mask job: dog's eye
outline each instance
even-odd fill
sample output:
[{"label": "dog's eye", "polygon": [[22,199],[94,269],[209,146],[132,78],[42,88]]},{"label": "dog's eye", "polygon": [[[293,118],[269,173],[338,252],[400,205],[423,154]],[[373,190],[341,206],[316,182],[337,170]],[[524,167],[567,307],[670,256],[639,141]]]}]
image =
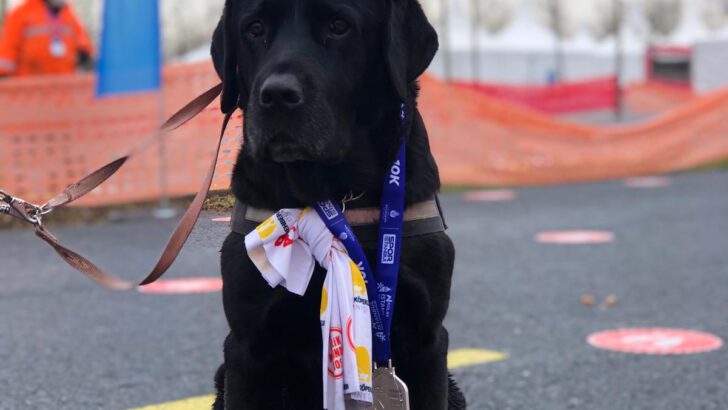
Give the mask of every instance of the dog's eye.
[{"label": "dog's eye", "polygon": [[265,28],[261,21],[257,21],[255,22],[254,22],[248,26],[247,31],[250,35],[254,37],[258,37],[262,36],[265,32]]},{"label": "dog's eye", "polygon": [[350,29],[349,23],[342,19],[338,18],[331,22],[329,28],[331,32],[335,35],[340,36],[346,34]]}]

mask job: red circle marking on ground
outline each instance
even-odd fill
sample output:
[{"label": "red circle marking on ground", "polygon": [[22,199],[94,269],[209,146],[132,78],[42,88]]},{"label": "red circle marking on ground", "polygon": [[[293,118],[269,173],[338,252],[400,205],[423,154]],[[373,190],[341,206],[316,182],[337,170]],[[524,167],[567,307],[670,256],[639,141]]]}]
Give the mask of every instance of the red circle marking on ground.
[{"label": "red circle marking on ground", "polygon": [[547,244],[581,245],[584,244],[600,244],[613,242],[615,239],[615,233],[603,231],[554,231],[552,232],[543,232],[538,234],[535,238],[537,242]]},{"label": "red circle marking on ground", "polygon": [[625,179],[624,184],[627,188],[639,189],[664,188],[671,185],[671,180],[666,177],[660,177],[657,176],[653,177],[640,177]]},{"label": "red circle marking on ground", "polygon": [[628,353],[658,355],[681,355],[703,353],[720,349],[723,345],[722,339],[712,334],[688,330],[661,328],[634,328],[613,330],[596,333],[588,337],[588,343],[593,346],[602,349]]},{"label": "red circle marking on ground", "polygon": [[477,202],[501,202],[512,201],[516,199],[517,195],[515,191],[509,190],[482,190],[478,191],[473,191],[467,192],[464,196],[465,201]]},{"label": "red circle marking on ground", "polygon": [[189,278],[185,279],[162,280],[148,285],[139,287],[138,290],[143,293],[156,294],[189,294],[212,293],[221,291],[223,286],[221,278]]},{"label": "red circle marking on ground", "polygon": [[227,223],[231,222],[231,217],[220,217],[216,218],[213,218],[212,221],[215,222],[223,222]]}]

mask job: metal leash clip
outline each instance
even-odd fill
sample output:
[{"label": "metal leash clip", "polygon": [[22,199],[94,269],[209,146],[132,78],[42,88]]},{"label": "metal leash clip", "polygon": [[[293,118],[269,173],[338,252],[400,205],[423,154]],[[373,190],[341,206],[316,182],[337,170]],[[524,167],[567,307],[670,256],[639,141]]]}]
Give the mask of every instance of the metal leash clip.
[{"label": "metal leash clip", "polygon": [[13,196],[6,192],[7,191],[0,190],[0,200],[6,204],[4,205],[0,205],[0,214],[5,214],[14,217],[32,225],[38,227],[42,227],[42,217],[49,213],[53,210],[51,209],[45,209],[45,206],[39,206],[28,202],[22,199]]}]

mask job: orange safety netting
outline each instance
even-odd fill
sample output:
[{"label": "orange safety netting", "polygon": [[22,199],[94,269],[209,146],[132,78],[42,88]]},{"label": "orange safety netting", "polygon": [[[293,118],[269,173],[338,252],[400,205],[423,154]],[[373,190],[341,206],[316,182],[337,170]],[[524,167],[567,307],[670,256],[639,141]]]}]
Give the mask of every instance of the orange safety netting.
[{"label": "orange safety netting", "polygon": [[[423,79],[420,108],[427,123],[434,153],[440,165],[443,181],[448,184],[526,185],[592,180],[677,170],[728,157],[728,91],[700,98],[647,123],[631,126],[599,128],[557,120],[476,92],[448,85],[429,77]],[[117,97],[96,100],[93,96],[93,76],[43,77],[0,81],[0,187],[31,201],[44,201],[95,168],[141,145],[151,137],[161,120],[158,97],[154,94]],[[217,106],[211,108],[173,134],[165,144],[168,174],[167,189],[171,196],[187,195],[196,191],[205,173],[222,118]],[[152,145],[143,155],[135,158],[111,180],[81,201],[81,205],[97,205],[154,199],[160,195],[160,159],[158,146]],[[167,116],[218,81],[209,63],[170,67],[165,72],[164,111]],[[240,146],[240,120],[226,134],[213,189],[227,189],[234,159]]]},{"label": "orange safety netting", "polygon": [[443,180],[449,183],[483,185],[532,185],[577,182],[674,171],[694,167],[728,157],[728,90],[702,97],[649,121],[637,125],[590,126],[560,120],[483,95],[475,91],[451,87],[432,78],[425,78],[423,82],[420,108],[429,128],[432,148],[439,163]]},{"label": "orange safety netting", "polygon": [[[153,137],[164,116],[160,114],[160,100],[155,93],[95,99],[93,75],[23,78],[0,82],[0,186],[14,194],[30,201],[44,201],[97,167],[144,144]],[[198,189],[207,170],[222,119],[218,106],[211,106],[195,119],[169,136],[166,143],[167,192],[172,196],[188,195]],[[79,202],[84,205],[98,205],[155,199],[161,195],[159,145],[152,145],[142,155],[134,157],[117,175]],[[171,67],[165,71],[164,118],[219,81],[210,64]],[[229,176],[240,142],[240,120],[230,126],[223,142],[223,150],[212,189],[226,189],[229,185]]]},{"label": "orange safety netting", "polygon": [[631,112],[637,114],[653,114],[662,113],[676,108],[694,100],[696,97],[689,88],[672,86],[653,81],[641,84],[632,85],[627,88],[624,95],[626,108]]}]

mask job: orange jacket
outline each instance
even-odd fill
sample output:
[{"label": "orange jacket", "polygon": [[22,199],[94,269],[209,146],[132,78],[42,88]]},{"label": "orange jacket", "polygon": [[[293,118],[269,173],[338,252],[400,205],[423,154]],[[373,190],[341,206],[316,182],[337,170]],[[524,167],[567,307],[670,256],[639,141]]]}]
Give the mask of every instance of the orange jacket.
[{"label": "orange jacket", "polygon": [[53,15],[43,0],[26,0],[26,2],[9,13],[6,17],[0,40],[0,75],[15,75],[19,76],[68,73],[76,72],[78,52],[85,52],[91,55],[93,51],[90,39],[69,4],[65,5],[57,15]]}]

